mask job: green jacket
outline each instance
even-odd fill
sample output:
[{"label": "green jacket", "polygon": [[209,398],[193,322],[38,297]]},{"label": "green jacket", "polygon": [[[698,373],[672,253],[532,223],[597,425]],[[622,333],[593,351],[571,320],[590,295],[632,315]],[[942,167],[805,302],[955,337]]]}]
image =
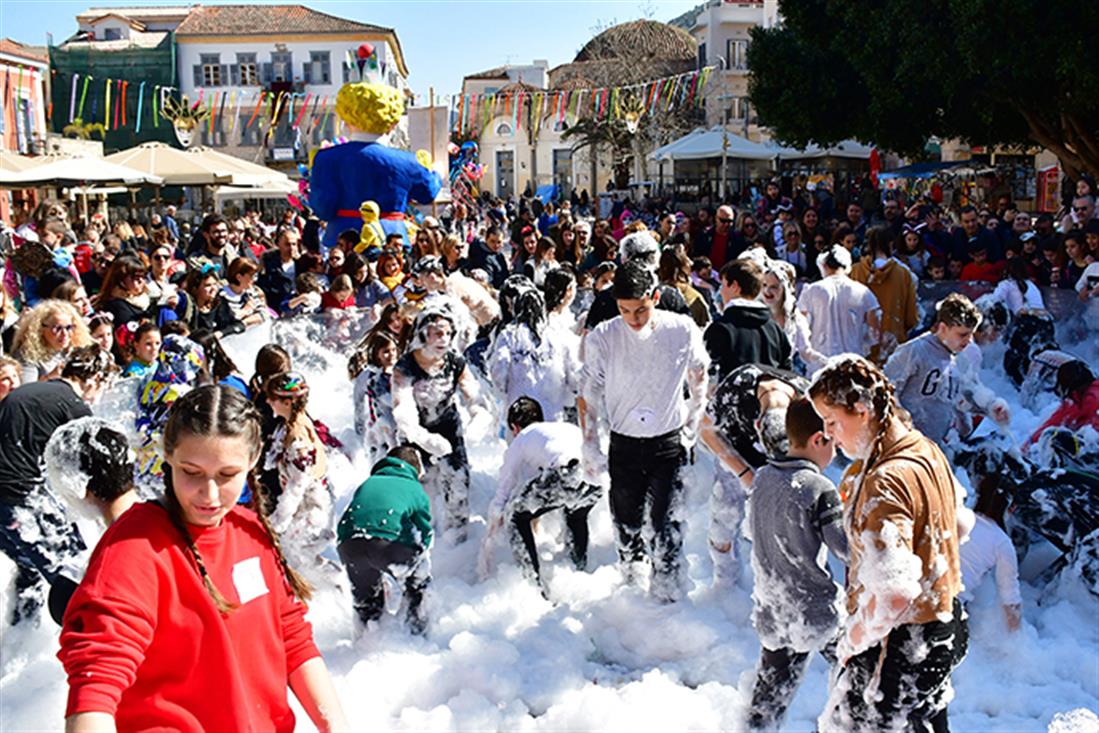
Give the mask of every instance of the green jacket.
[{"label": "green jacket", "polygon": [[432,540],[432,522],[430,501],[417,477],[415,469],[407,462],[387,456],[376,464],[370,477],[358,487],[350,504],[342,516],[337,528],[338,542],[354,538],[376,537],[415,547],[428,548]]}]

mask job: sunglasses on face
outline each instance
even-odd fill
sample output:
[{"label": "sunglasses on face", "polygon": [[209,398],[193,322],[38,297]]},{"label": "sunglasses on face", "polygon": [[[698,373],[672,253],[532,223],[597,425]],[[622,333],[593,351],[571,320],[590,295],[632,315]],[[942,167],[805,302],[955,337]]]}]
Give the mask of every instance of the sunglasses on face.
[{"label": "sunglasses on face", "polygon": [[1088,208],[1087,206],[1083,206],[1075,207],[1074,205],[1073,210],[1074,212],[1081,213],[1087,212]]},{"label": "sunglasses on face", "polygon": [[169,261],[171,258],[171,256],[167,254],[155,254],[151,257],[155,261]]},{"label": "sunglasses on face", "polygon": [[722,217],[717,220],[721,223],[731,224],[734,220],[730,218],[726,218]]},{"label": "sunglasses on face", "polygon": [[55,334],[70,333],[74,333],[76,326],[71,324],[69,325],[54,324],[46,327]]}]

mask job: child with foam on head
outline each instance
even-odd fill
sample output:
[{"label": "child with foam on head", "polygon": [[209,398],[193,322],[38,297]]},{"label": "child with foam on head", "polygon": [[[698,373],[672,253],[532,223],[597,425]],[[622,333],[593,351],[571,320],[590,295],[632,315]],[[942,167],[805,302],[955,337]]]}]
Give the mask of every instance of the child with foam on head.
[{"label": "child with foam on head", "polygon": [[431,579],[428,551],[433,539],[430,500],[420,482],[423,471],[419,450],[410,444],[393,448],[373,467],[370,477],[358,487],[337,528],[338,550],[351,582],[355,610],[363,624],[380,619],[385,609],[384,574],[403,582],[408,625],[413,633],[421,634],[426,630],[427,618],[423,608],[423,597]]},{"label": "child with foam on head", "polygon": [[416,320],[411,350],[398,360],[392,377],[393,413],[400,438],[415,444],[430,456],[424,475],[424,484],[431,494],[442,496],[446,509],[446,528],[454,530],[453,539],[459,543],[466,539],[469,516],[469,467],[464,438],[465,432],[458,408],[458,392],[470,407],[471,421],[476,420],[479,413],[487,412],[478,383],[463,357],[453,348],[456,331],[454,314],[448,309],[433,305],[422,310]]},{"label": "child with foam on head", "polygon": [[938,304],[934,323],[931,330],[899,346],[884,367],[884,372],[893,384],[900,403],[910,414],[915,428],[942,447],[951,428],[956,426],[963,437],[971,431],[969,415],[990,415],[997,423],[1007,426],[1009,411],[1005,401],[980,382],[978,374],[981,361],[980,349],[973,342],[973,336],[982,319],[980,311],[970,300],[960,293],[952,293]]},{"label": "child with foam on head", "polygon": [[846,562],[848,541],[843,528],[843,506],[834,484],[821,473],[833,460],[836,448],[824,431],[823,423],[808,399],[799,395],[786,408],[785,423],[789,446],[785,455],[773,457],[756,474],[749,503],[749,521],[752,544],[752,564],[755,577],[753,623],[760,637],[761,653],[748,720],[752,730],[766,730],[779,726],[806,670],[811,653],[818,650],[834,662],[833,647],[844,616],[842,589],[827,567],[825,549]]},{"label": "child with foam on head", "polygon": [[310,389],[303,376],[296,372],[286,372],[267,379],[265,390],[268,402],[274,415],[282,419],[272,437],[270,449],[265,459],[265,469],[277,469],[282,491],[270,508],[271,524],[282,540],[293,563],[310,574],[325,563],[320,555],[332,540],[332,493],[327,480],[328,462],[326,448],[306,410]]},{"label": "child with foam on head", "polygon": [[959,549],[973,524],[972,513],[963,506],[964,495],[942,450],[906,422],[896,402],[893,386],[877,366],[862,357],[849,356],[834,360],[817,374],[808,394],[829,435],[853,462],[840,485],[845,502],[845,527],[849,544],[849,568],[847,576],[847,623],[836,649],[842,668],[833,678],[829,701],[818,723],[822,731],[885,730],[905,728],[947,730],[947,705],[952,696],[950,674],[967,652],[968,628],[958,595],[962,588]]}]

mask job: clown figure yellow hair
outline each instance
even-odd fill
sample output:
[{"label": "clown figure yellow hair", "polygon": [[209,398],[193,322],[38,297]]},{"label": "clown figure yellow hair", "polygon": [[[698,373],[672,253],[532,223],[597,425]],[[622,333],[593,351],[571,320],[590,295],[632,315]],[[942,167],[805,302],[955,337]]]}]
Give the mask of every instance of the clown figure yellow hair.
[{"label": "clown figure yellow hair", "polygon": [[391,87],[379,83],[358,82],[345,84],[339,91],[336,101],[336,114],[348,125],[360,131],[379,135],[387,133],[398,123],[403,113],[403,103],[399,91]]}]

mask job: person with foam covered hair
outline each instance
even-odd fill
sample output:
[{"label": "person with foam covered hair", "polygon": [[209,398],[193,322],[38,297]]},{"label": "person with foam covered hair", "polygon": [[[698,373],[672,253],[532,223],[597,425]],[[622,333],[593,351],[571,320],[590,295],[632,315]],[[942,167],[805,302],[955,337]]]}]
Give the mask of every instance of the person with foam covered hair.
[{"label": "person with foam covered hair", "polygon": [[[660,249],[658,243],[648,230],[640,230],[623,237],[619,245],[619,255],[622,263],[634,262],[652,273],[657,300],[656,308],[681,314],[690,315],[691,311],[682,293],[673,285],[657,284],[656,275],[659,265]],[[590,331],[601,323],[617,316],[618,312],[612,287],[597,294],[588,312],[585,323],[585,329]]]},{"label": "person with foam covered hair", "polygon": [[[881,307],[870,289],[848,276],[852,263],[851,254],[844,246],[836,244],[818,256],[817,263],[823,276],[821,280],[806,285],[798,299],[798,308],[808,320],[812,350],[825,359],[845,353],[867,354],[871,345],[878,343]],[[807,370],[810,374],[823,366],[825,362],[817,360],[807,365]]]},{"label": "person with foam covered hair", "polygon": [[393,415],[401,441],[414,444],[428,456],[423,479],[424,488],[432,495],[441,496],[446,508],[445,525],[455,542],[465,541],[469,519],[469,464],[464,441],[464,430],[458,408],[458,393],[470,407],[471,419],[476,420],[486,411],[480,388],[465,359],[455,348],[455,318],[448,309],[429,307],[422,310],[416,320],[410,349],[394,366],[392,383]]},{"label": "person with foam covered hair", "polygon": [[952,293],[937,305],[935,320],[931,330],[899,346],[884,367],[884,372],[894,384],[900,404],[910,413],[914,426],[942,447],[951,428],[955,426],[963,437],[971,431],[970,415],[989,415],[1004,427],[1008,423],[1009,413],[1006,402],[981,383],[978,374],[981,361],[980,349],[973,344],[973,336],[981,321],[980,310],[961,293]]},{"label": "person with foam covered hair", "polygon": [[381,138],[391,132],[399,122],[403,113],[403,104],[399,90],[380,83],[359,81],[346,84],[339,91],[336,102],[337,116],[352,128],[351,141],[321,150],[315,155],[310,176],[310,204],[318,217],[327,222],[323,244],[327,249],[335,246],[339,233],[349,228],[358,229],[362,223],[360,209],[363,201],[373,201],[379,206],[381,228],[388,234],[401,234],[406,246],[411,246],[411,234],[405,216],[409,200],[426,204],[434,200],[442,185],[440,175],[422,164],[413,153],[392,148],[381,142]]},{"label": "person with foam covered hair", "polygon": [[838,487],[845,500],[845,528],[849,545],[846,606],[849,616],[836,650],[842,668],[832,678],[829,701],[818,722],[820,731],[948,730],[947,705],[952,696],[949,676],[965,655],[969,631],[958,595],[962,589],[959,547],[973,527],[973,515],[964,505],[965,492],[955,478],[950,464],[939,447],[906,422],[888,378],[871,361],[855,356],[834,360],[817,373],[808,393],[829,437],[854,461]]}]

